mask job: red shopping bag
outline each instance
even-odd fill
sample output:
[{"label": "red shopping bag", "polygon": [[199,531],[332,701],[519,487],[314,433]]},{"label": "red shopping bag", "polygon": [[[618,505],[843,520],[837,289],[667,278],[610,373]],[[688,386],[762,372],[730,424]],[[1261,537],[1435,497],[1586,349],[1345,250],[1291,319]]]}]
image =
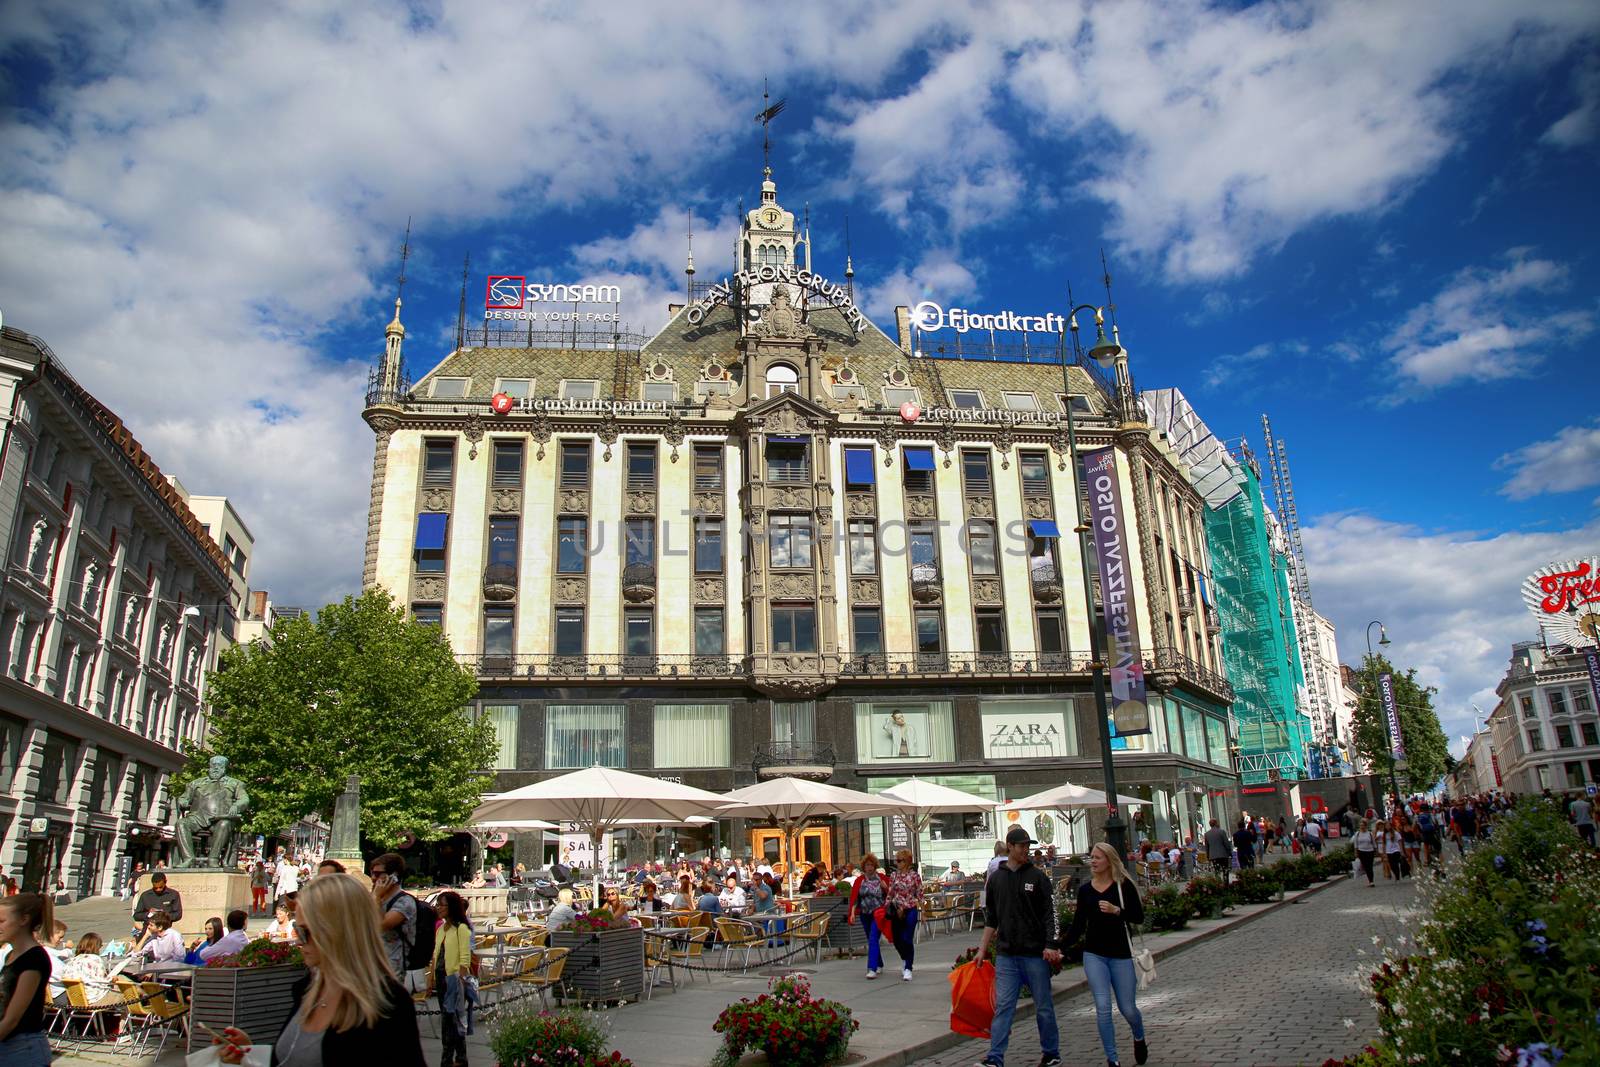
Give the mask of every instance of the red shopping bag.
[{"label": "red shopping bag", "polygon": [[879,907],[871,914],[875,924],[875,935],[893,940],[893,933],[886,907]]},{"label": "red shopping bag", "polygon": [[988,1039],[995,1006],[995,968],[991,962],[975,960],[951,970],[949,977],[951,988],[951,1007],[950,1028],[953,1032],[970,1037]]}]

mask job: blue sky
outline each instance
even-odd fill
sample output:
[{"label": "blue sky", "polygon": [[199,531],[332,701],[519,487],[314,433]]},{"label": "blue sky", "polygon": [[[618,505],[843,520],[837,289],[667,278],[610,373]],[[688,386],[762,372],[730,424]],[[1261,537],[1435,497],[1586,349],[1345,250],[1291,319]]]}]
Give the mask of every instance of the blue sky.
[{"label": "blue sky", "polygon": [[633,325],[652,332],[681,286],[686,212],[695,210],[700,278],[728,269],[737,199],[757,196],[761,81],[790,102],[775,128],[775,176],[786,207],[811,206],[817,267],[839,276],[848,214],[860,301],[884,325],[896,304],[929,298],[982,310],[1061,311],[1069,281],[1080,299],[1097,299],[1100,249],[1110,258],[1122,335],[1141,385],[1181,387],[1220,437],[1259,440],[1262,411],[1289,447],[1317,605],[1339,625],[1343,658],[1358,663],[1367,619],[1387,622],[1397,658],[1440,687],[1448,733],[1467,731],[1472,700],[1489,708],[1512,641],[1533,635],[1515,586],[1536,565],[1597,548],[1600,430],[1590,399],[1600,302],[1596,184],[1600,147],[1600,9],[1591,2],[1410,4],[912,3],[815,5],[793,16],[764,5],[607,3],[576,14],[557,6],[356,3],[335,5],[10,4],[0,34],[5,66],[0,175],[0,306],[8,323],[41,335],[193,490],[235,495],[259,542],[255,580],[281,602],[316,603],[357,587],[372,437],[359,420],[360,389],[391,309],[399,234],[413,219],[406,352],[418,373],[443,354],[453,331],[461,258],[472,253],[471,307],[488,272],[619,283]]}]

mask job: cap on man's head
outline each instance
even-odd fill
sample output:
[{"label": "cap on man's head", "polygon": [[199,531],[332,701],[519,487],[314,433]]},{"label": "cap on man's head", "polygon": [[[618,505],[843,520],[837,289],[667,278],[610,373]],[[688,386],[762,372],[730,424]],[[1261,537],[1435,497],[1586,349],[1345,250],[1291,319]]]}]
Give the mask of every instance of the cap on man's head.
[{"label": "cap on man's head", "polygon": [[1020,844],[1029,845],[1036,843],[1030,836],[1027,830],[1020,826],[1014,826],[1008,832],[1005,839],[1008,846]]}]

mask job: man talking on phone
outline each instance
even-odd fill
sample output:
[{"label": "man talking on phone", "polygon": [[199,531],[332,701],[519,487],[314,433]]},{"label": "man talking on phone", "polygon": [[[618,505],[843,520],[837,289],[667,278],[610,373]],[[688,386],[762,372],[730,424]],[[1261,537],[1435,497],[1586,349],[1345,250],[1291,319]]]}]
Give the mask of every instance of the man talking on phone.
[{"label": "man talking on phone", "polygon": [[409,946],[415,943],[418,913],[415,898],[401,890],[401,881],[405,868],[404,857],[388,852],[373,859],[369,867],[373,894],[379,908],[381,934],[391,967],[399,980],[410,992],[422,987],[417,982],[425,983],[425,970],[414,979],[408,972],[406,961]]}]

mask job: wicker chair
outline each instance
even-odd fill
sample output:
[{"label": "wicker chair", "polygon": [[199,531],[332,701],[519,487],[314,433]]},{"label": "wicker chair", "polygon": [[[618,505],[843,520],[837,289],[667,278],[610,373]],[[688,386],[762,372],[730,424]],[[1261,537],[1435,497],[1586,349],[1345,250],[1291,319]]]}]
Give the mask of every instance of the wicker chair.
[{"label": "wicker chair", "polygon": [[827,913],[809,913],[802,915],[792,915],[789,919],[786,933],[792,943],[811,948],[815,961],[821,963],[821,952],[825,942],[830,918]]},{"label": "wicker chair", "polygon": [[567,948],[551,948],[543,951],[539,956],[538,966],[526,974],[520,973],[514,978],[517,983],[534,988],[538,992],[542,1008],[548,1009],[548,995],[552,988],[556,990],[559,1002],[560,994],[558,988],[571,950]]},{"label": "wicker chair", "polygon": [[644,935],[645,961],[645,999],[651,999],[660,972],[664,969],[669,979],[669,984],[676,992],[676,984],[671,955],[672,947],[671,939],[646,928]]},{"label": "wicker chair", "polygon": [[161,1036],[154,1057],[158,1060],[174,1028],[187,1029],[189,1007],[178,990],[155,982],[134,983],[119,976],[114,982],[125,1003],[128,1027],[136,1047],[142,1051],[148,1048],[148,1041],[152,1033],[159,1032]]},{"label": "wicker chair", "polygon": [[744,966],[748,969],[751,952],[760,953],[764,946],[766,938],[765,932],[755,924],[739,919],[718,916],[716,920],[716,931],[727,953],[726,964],[728,969],[732,969],[732,956],[735,951],[744,951]]}]

